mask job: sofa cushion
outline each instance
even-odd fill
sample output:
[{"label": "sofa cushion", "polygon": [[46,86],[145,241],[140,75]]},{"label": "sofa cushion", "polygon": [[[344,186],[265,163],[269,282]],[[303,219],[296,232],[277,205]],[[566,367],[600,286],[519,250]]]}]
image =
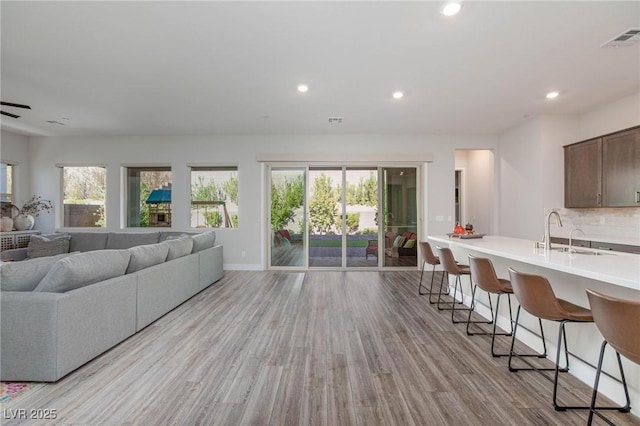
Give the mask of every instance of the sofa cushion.
[{"label": "sofa cushion", "polygon": [[97,250],[102,250],[106,248],[108,233],[104,232],[70,232],[71,238],[69,251],[76,251],[85,252]]},{"label": "sofa cushion", "polygon": [[169,236],[167,240],[162,243],[167,245],[168,247],[167,261],[175,259],[180,257],[185,256],[191,253],[193,248],[193,237],[186,235],[178,237]]},{"label": "sofa cushion", "polygon": [[193,246],[192,253],[196,253],[203,250],[214,246],[216,237],[215,231],[208,231],[203,233],[192,236],[193,242]]},{"label": "sofa cushion", "polygon": [[133,247],[127,250],[131,253],[129,264],[126,270],[126,273],[132,273],[151,266],[162,263],[166,260],[169,248],[168,244],[162,243],[157,243],[155,244],[144,245]]},{"label": "sofa cushion", "polygon": [[51,268],[35,289],[36,292],[49,292],[60,293],[65,292],[101,281],[116,277],[124,274],[129,262],[130,255],[128,250],[103,250],[81,253],[58,260]]},{"label": "sofa cushion", "polygon": [[55,263],[62,258],[70,256],[77,253],[65,253],[54,256],[48,256],[16,262],[5,262],[0,265],[0,289],[3,291],[33,291]]},{"label": "sofa cushion", "polygon": [[159,232],[140,233],[129,233],[119,232],[117,233],[113,232],[108,234],[106,246],[107,249],[128,249],[136,246],[154,244],[159,242],[160,234]]},{"label": "sofa cushion", "polygon": [[50,235],[32,235],[27,248],[27,258],[35,258],[47,256],[53,256],[69,252],[70,240],[70,234],[54,234]]}]

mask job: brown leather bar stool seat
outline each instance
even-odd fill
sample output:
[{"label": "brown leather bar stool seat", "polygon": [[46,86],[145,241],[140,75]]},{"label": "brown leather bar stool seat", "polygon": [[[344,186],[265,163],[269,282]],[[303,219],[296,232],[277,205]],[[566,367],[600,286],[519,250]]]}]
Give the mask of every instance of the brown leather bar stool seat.
[{"label": "brown leather bar stool seat", "polygon": [[[463,304],[464,298],[462,287],[461,276],[470,276],[471,272],[468,265],[462,265],[457,263],[450,248],[436,246],[439,259],[447,276],[455,276],[453,299],[451,302],[444,302],[441,300],[442,292],[442,285],[438,295],[437,306],[439,310],[451,310],[451,319],[453,323],[461,323],[466,321],[456,320],[454,315],[456,311],[468,311],[472,308],[464,307],[465,308],[456,307],[456,305]],[[461,301],[456,300],[458,286],[460,287]],[[441,305],[450,305],[450,308],[441,307]]]},{"label": "brown leather bar stool seat", "polygon": [[[495,348],[495,335],[512,336],[513,332],[513,322],[511,302],[511,296],[513,293],[509,280],[498,278],[492,263],[488,258],[477,257],[468,255],[472,281],[472,288],[471,309],[468,316],[466,329],[467,335],[492,335],[491,348],[492,357],[508,356],[510,353],[496,353]],[[491,315],[491,320],[483,323],[493,324],[492,332],[471,332],[470,329],[472,311],[475,307],[476,299],[475,300],[476,291],[478,287],[487,293]],[[510,327],[511,331],[507,333],[496,333],[496,320],[499,310],[500,299],[502,295],[507,295],[509,309]],[[495,313],[493,309],[491,295],[493,294],[497,295]]]},{"label": "brown leather bar stool seat", "polygon": [[[436,266],[440,265],[440,261],[438,257],[432,252],[431,245],[427,242],[420,242],[420,248],[423,261],[421,272],[419,288],[419,295],[429,295],[429,303],[432,304],[436,303],[436,301],[432,300],[432,295],[437,293],[433,291],[433,285],[435,276],[435,272]],[[422,292],[422,285],[424,270],[426,264],[432,265],[432,271],[430,287],[428,292]],[[441,277],[440,284],[441,289],[442,287],[445,274],[443,270]]]},{"label": "brown leather bar stool seat", "polygon": [[[510,279],[515,296],[520,304],[518,308],[512,337],[511,352],[509,358],[509,371],[530,370],[542,371],[549,370],[555,371],[552,402],[555,409],[559,411],[570,409],[590,409],[590,406],[572,406],[560,405],[557,400],[559,372],[569,372],[569,360],[565,327],[566,323],[592,323],[594,319],[590,310],[556,297],[548,280],[542,276],[522,273],[509,268]],[[536,368],[536,367],[516,369],[512,367],[512,358],[519,356],[513,352],[521,309],[522,308],[530,314],[541,319],[559,322],[559,328],[555,368]],[[564,343],[565,367],[560,369],[560,357]],[[626,407],[597,407],[601,410],[615,410],[624,411]]]},{"label": "brown leather bar stool seat", "polygon": [[629,394],[621,359],[621,355],[640,366],[640,301],[633,301],[611,297],[592,290],[586,290],[595,324],[600,331],[604,338],[601,348],[597,369],[587,425],[592,425],[594,415],[598,416],[609,424],[614,425],[611,421],[597,411],[596,402],[598,385],[605,353],[605,349],[608,343],[615,350],[622,383],[626,399],[626,405],[619,410],[629,412],[631,408]]}]

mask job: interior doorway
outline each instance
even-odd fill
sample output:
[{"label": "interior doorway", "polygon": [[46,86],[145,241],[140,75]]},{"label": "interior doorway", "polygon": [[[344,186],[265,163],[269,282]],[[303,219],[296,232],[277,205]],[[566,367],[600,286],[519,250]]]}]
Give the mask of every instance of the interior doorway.
[{"label": "interior doorway", "polygon": [[492,216],[494,201],[494,156],[491,150],[483,149],[465,150],[455,150],[455,187],[454,200],[455,222],[459,222],[463,227],[467,224],[472,224],[474,232],[488,234],[493,233],[492,224]]}]

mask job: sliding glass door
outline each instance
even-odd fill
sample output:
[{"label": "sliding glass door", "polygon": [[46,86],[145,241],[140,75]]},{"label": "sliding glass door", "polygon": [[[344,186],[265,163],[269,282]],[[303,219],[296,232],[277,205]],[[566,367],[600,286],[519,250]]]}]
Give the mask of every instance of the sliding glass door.
[{"label": "sliding glass door", "polygon": [[383,181],[383,196],[382,201],[384,216],[384,266],[388,267],[403,266],[417,266],[417,172],[415,167],[383,167],[382,171]]},{"label": "sliding glass door", "polygon": [[270,267],[326,268],[341,269],[350,268],[411,267],[417,265],[417,172],[415,167],[396,167],[309,166],[289,168],[272,167],[270,174]]},{"label": "sliding glass door", "polygon": [[270,245],[270,265],[278,267],[306,267],[306,227],[304,218],[306,207],[306,168],[272,168],[270,180],[270,231],[269,235]]}]

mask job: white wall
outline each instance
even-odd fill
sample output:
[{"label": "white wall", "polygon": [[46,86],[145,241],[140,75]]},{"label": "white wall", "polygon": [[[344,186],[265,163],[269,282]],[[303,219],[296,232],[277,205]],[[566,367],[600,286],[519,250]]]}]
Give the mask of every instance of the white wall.
[{"label": "white wall", "polygon": [[542,116],[533,118],[499,136],[497,154],[496,168],[498,200],[497,209],[497,233],[506,236],[538,240],[542,236],[544,229],[544,215],[545,209],[564,207],[564,160],[563,146],[608,133],[640,125],[640,93],[636,93],[581,115]]},{"label": "white wall", "polygon": [[2,162],[9,162],[17,165],[14,178],[15,204],[19,207],[33,195],[30,191],[30,170],[28,137],[9,132],[3,130],[0,134],[0,158]]},{"label": "white wall", "polygon": [[[122,165],[171,165],[173,172],[173,229],[187,230],[189,213],[189,185],[188,164],[239,165],[239,229],[219,229],[217,238],[224,246],[224,261],[228,269],[257,269],[264,265],[265,230],[266,214],[264,206],[264,171],[257,157],[318,158],[377,158],[380,165],[400,155],[420,163],[420,158],[430,157],[434,160],[425,167],[426,195],[422,201],[426,207],[421,238],[426,238],[426,233],[441,234],[449,232],[454,223],[447,220],[454,212],[454,149],[494,148],[497,141],[493,136],[371,135],[218,135],[214,136],[112,137],[34,137],[29,140],[31,159],[31,192],[53,200],[60,200],[61,172],[55,165],[105,165],[107,169],[107,230],[121,230],[120,213],[123,208],[120,195]],[[38,217],[37,227],[44,231],[53,231],[60,222],[60,210],[55,215]],[[437,216],[441,216],[446,219],[438,222]]]}]

